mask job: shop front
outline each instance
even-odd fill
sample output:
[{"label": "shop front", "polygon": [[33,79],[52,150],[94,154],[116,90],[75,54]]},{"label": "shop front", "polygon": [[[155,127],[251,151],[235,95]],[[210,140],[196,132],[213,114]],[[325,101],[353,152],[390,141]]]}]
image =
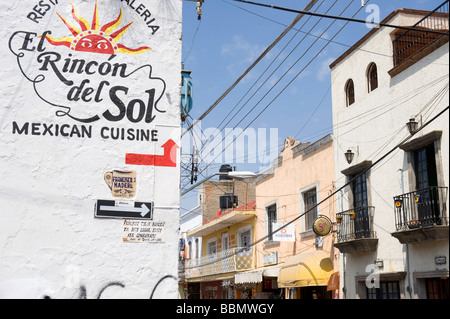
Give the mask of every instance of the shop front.
[{"label": "shop front", "polygon": [[208,276],[189,278],[186,279],[188,290],[190,290],[189,297],[188,299],[235,299],[234,277],[234,273],[228,273],[222,274]]},{"label": "shop front", "polygon": [[243,272],[235,275],[235,279],[236,295],[237,299],[279,299],[283,298],[284,290],[279,288],[277,278],[281,267],[278,266],[274,267],[267,267],[251,271]]},{"label": "shop front", "polygon": [[334,272],[333,265],[329,255],[322,251],[316,251],[311,253],[300,254],[290,257],[281,267],[278,277],[277,283],[279,288],[285,288],[285,299],[332,299],[332,292],[327,289],[330,278]]},{"label": "shop front", "polygon": [[223,293],[222,285],[222,281],[210,281],[208,282],[202,282],[201,285],[201,299],[222,299],[222,291]]}]

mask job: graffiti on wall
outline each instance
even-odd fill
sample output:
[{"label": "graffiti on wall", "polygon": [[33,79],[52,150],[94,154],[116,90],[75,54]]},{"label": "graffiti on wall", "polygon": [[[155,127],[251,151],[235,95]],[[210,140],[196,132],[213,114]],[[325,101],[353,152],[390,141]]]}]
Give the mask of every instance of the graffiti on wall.
[{"label": "graffiti on wall", "polygon": [[[112,287],[116,287],[125,288],[125,284],[124,284],[120,282],[110,282],[105,285],[100,289],[95,298],[97,299],[101,299],[103,293],[108,289]],[[170,279],[177,280],[177,278],[171,275],[166,275],[159,279],[155,286],[151,291],[149,298],[149,299],[153,299],[157,290],[157,289],[165,280]],[[88,299],[88,294],[87,289],[85,285],[80,285],[78,295],[78,299]],[[45,295],[44,294],[43,299],[53,299],[54,297],[50,295]]]}]

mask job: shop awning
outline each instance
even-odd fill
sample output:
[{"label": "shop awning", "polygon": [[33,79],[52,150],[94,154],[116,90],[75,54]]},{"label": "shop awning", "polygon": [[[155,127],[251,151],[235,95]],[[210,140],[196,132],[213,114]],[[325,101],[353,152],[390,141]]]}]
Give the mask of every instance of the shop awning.
[{"label": "shop awning", "polygon": [[262,281],[262,276],[263,270],[258,270],[260,271],[249,271],[241,273],[237,273],[235,276],[235,284],[255,283],[263,282]]},{"label": "shop awning", "polygon": [[262,268],[255,270],[238,273],[235,276],[235,283],[238,284],[254,283],[258,283],[263,281],[263,276],[268,277],[277,277],[281,268],[278,266],[273,266],[273,267]]},{"label": "shop awning", "polygon": [[185,278],[185,282],[191,283],[198,282],[218,281],[220,281],[230,279],[234,279],[235,276],[234,273],[220,273],[222,274],[211,275],[199,277]]},{"label": "shop awning", "polygon": [[335,272],[330,276],[327,287],[327,291],[330,291],[339,289],[339,272]]},{"label": "shop awning", "polygon": [[278,277],[280,269],[280,266],[270,266],[272,267],[268,267],[264,268],[263,276],[270,277]]},{"label": "shop awning", "polygon": [[289,288],[313,286],[327,286],[331,275],[333,274],[333,265],[328,255],[322,251],[318,251],[310,253],[299,254],[289,258],[281,267],[278,277],[278,288]]}]

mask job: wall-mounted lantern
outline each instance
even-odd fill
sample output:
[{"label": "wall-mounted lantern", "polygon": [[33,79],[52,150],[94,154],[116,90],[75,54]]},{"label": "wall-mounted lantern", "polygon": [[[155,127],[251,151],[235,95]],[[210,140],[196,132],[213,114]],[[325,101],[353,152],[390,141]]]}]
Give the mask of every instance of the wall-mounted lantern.
[{"label": "wall-mounted lantern", "polygon": [[349,165],[350,163],[351,165],[351,161],[352,163],[354,156],[354,154],[350,149],[345,153],[345,157]]},{"label": "wall-mounted lantern", "polygon": [[418,122],[413,118],[411,118],[407,124],[406,123],[409,132],[411,133],[409,134],[413,134],[417,131],[418,127]]}]

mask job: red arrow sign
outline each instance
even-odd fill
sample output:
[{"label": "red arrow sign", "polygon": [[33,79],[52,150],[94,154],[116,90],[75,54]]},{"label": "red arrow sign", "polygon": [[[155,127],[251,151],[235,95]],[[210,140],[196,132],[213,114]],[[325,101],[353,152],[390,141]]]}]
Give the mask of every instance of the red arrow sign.
[{"label": "red arrow sign", "polygon": [[166,167],[176,167],[176,157],[178,146],[171,138],[166,143],[161,146],[164,148],[164,155],[153,155],[137,154],[127,153],[125,160],[126,164],[133,165],[157,166]]}]

